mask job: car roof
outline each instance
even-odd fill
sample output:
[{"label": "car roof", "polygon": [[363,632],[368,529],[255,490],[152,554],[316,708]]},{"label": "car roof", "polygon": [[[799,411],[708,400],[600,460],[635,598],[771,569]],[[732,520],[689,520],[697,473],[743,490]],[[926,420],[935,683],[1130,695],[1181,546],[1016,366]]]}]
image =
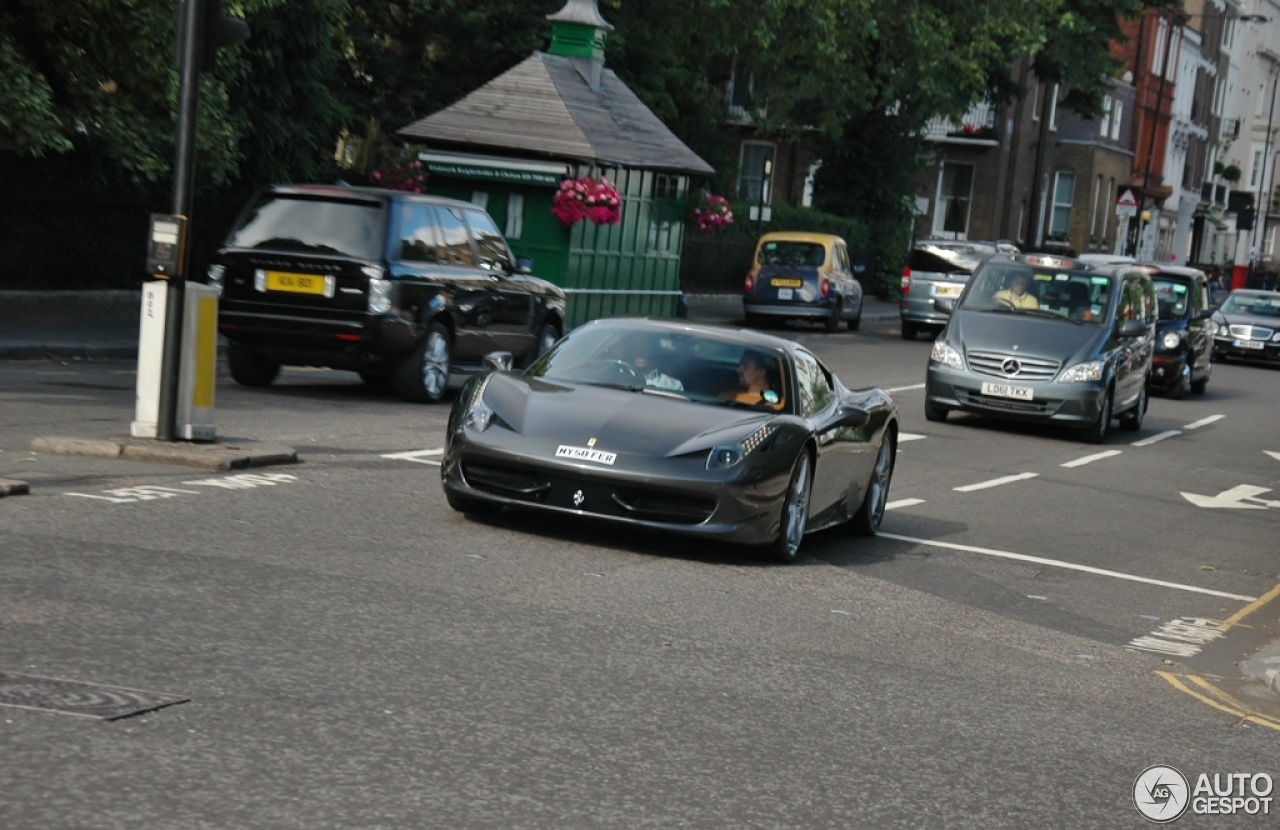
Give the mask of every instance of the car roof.
[{"label": "car roof", "polygon": [[758,240],[758,244],[770,241],[787,241],[806,242],[815,244],[826,245],[838,241],[844,244],[845,240],[841,237],[833,234],[794,231],[780,231],[763,234]]},{"label": "car roof", "polygon": [[270,188],[271,192],[285,195],[332,196],[336,198],[349,197],[353,195],[382,200],[401,199],[410,199],[440,205],[462,208],[480,209],[476,204],[439,196],[390,189],[348,185],[344,183],[336,184],[299,184],[277,185]]},{"label": "car roof", "polygon": [[1053,254],[1035,253],[1002,254],[991,256],[986,262],[1008,262],[1035,267],[1055,268],[1077,272],[1085,272],[1101,276],[1117,277],[1123,273],[1133,271],[1132,263],[1103,263],[1095,261],[1083,261],[1077,257],[1066,257]]},{"label": "car roof", "polygon": [[1136,261],[1134,257],[1126,255],[1099,253],[1084,253],[1074,258],[1081,261],[1096,264],[1112,265],[1119,264],[1130,264]]},{"label": "car roof", "polygon": [[1139,262],[1134,263],[1145,269],[1154,276],[1158,274],[1192,278],[1198,276],[1206,276],[1202,270],[1190,267],[1147,262]]}]

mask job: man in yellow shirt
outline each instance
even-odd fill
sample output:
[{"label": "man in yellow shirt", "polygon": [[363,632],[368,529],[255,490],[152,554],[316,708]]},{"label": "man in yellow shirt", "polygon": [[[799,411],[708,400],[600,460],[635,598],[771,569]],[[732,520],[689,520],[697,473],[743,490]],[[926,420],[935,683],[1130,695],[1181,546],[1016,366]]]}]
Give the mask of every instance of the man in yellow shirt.
[{"label": "man in yellow shirt", "polygon": [[993,299],[999,304],[1015,311],[1024,310],[1037,310],[1040,306],[1035,296],[1027,291],[1029,280],[1025,274],[1017,274],[1013,277],[1009,288],[995,293]]}]

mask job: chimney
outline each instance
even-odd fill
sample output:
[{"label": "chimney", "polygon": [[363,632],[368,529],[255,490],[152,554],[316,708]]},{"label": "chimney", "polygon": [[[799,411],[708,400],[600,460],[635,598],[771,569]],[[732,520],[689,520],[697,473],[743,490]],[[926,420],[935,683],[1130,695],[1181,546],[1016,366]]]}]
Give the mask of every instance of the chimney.
[{"label": "chimney", "polygon": [[552,23],[552,38],[549,50],[550,54],[569,57],[593,91],[599,91],[603,72],[605,39],[607,31],[612,31],[614,27],[603,19],[599,12],[597,0],[568,0],[559,12],[546,16]]}]

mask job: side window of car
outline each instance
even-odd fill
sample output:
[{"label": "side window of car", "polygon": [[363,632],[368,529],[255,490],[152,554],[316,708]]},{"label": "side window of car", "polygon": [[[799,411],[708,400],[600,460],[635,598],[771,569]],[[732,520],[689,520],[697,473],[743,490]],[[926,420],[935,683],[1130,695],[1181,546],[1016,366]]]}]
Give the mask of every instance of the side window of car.
[{"label": "side window of car", "polygon": [[427,205],[408,203],[401,203],[399,211],[399,224],[400,244],[397,258],[403,261],[422,263],[435,263],[440,261],[440,247],[436,232],[435,210]]},{"label": "side window of car", "polygon": [[815,357],[804,351],[796,350],[796,369],[802,415],[809,417],[822,410],[831,402],[833,392],[825,372]]},{"label": "side window of car", "polygon": [[461,266],[472,266],[476,264],[471,248],[468,232],[461,210],[445,206],[437,211],[440,221],[439,228],[442,240],[440,261],[446,264]]},{"label": "side window of car", "polygon": [[466,212],[472,238],[479,256],[481,267],[494,271],[509,273],[513,270],[510,261],[506,241],[487,214],[480,211],[470,210]]},{"label": "side window of car", "polygon": [[1135,287],[1141,299],[1142,314],[1141,319],[1148,325],[1154,325],[1158,316],[1158,304],[1153,281],[1144,277],[1135,280]]},{"label": "side window of car", "polygon": [[1125,279],[1120,286],[1121,291],[1119,301],[1119,306],[1117,310],[1116,321],[1117,325],[1135,317],[1136,314],[1139,313],[1140,307],[1135,308],[1134,302],[1133,279]]}]

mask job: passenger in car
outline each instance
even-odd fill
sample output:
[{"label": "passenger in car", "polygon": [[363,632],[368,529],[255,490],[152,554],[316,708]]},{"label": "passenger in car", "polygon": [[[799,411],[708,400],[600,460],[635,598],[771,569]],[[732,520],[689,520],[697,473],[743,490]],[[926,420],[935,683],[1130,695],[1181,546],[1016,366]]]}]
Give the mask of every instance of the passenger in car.
[{"label": "passenger in car", "polygon": [[783,406],[781,374],[778,368],[776,359],[752,350],[746,350],[740,359],[737,371],[741,390],[722,392],[721,397],[735,402],[753,405],[762,405],[775,410],[780,410]]},{"label": "passenger in car", "polygon": [[1088,288],[1081,283],[1073,282],[1068,285],[1067,290],[1069,305],[1068,315],[1070,319],[1082,322],[1091,322],[1093,318]]},{"label": "passenger in car", "polygon": [[1035,296],[1027,291],[1029,281],[1026,274],[1019,273],[1012,276],[1009,288],[995,292],[993,299],[999,304],[1013,310],[1035,310],[1039,309],[1039,303]]},{"label": "passenger in car", "polygon": [[683,391],[684,387],[681,381],[665,373],[659,365],[656,346],[649,337],[639,336],[631,339],[624,345],[625,353],[624,360],[632,365],[644,378],[646,387],[674,391]]}]

